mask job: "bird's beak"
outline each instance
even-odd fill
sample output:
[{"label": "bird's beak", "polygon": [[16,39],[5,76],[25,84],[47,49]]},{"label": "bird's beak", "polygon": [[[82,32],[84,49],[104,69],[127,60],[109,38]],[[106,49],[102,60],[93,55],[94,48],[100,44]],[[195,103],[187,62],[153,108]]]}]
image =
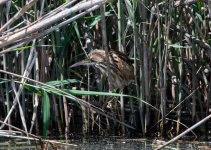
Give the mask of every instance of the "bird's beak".
[{"label": "bird's beak", "polygon": [[91,66],[89,65],[94,65],[96,63],[89,61],[91,60],[85,60],[87,59],[80,61],[70,66],[70,68],[71,68],[83,65],[84,67],[84,65]]}]

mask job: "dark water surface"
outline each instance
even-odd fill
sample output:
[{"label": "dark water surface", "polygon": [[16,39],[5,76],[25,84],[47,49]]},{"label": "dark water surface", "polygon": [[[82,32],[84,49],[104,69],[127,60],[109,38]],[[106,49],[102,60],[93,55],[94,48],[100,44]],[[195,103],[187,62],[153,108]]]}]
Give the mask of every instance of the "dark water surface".
[{"label": "dark water surface", "polygon": [[[68,145],[67,146],[55,144],[53,147],[49,144],[47,146],[49,150],[58,149],[70,150],[68,149],[75,150],[152,150],[158,147],[163,142],[156,140],[136,139],[121,139],[118,137],[114,137],[110,138],[96,138],[67,140]],[[197,149],[204,150],[211,150],[211,141],[203,142],[193,141],[195,142],[186,141],[182,141],[180,140],[173,144],[167,146],[163,149],[176,150],[199,150]],[[0,150],[4,150],[9,149],[13,150],[32,149],[41,149],[41,147],[39,143],[36,144],[32,142],[33,143],[29,144],[28,145],[26,141],[18,140],[2,140],[1,138],[0,145]],[[56,140],[59,142],[64,142],[66,141],[60,140]]]}]

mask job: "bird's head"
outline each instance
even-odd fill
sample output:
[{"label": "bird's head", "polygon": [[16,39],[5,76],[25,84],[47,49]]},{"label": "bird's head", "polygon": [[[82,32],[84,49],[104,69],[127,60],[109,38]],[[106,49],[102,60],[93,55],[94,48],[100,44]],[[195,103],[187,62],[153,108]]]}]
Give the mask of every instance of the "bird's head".
[{"label": "bird's head", "polygon": [[72,65],[69,67],[71,68],[83,65],[84,67],[84,65],[89,66],[93,66],[97,64],[98,63],[100,63],[105,61],[105,51],[103,50],[94,50],[88,54],[87,58]]}]

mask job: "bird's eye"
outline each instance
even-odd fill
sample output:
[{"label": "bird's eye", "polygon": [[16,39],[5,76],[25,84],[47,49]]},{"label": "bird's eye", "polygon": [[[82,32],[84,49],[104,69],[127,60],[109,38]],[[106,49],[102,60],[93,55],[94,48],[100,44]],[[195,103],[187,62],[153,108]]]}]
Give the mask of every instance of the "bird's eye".
[{"label": "bird's eye", "polygon": [[117,62],[119,61],[118,58],[119,57],[115,54],[112,54],[113,60]]}]

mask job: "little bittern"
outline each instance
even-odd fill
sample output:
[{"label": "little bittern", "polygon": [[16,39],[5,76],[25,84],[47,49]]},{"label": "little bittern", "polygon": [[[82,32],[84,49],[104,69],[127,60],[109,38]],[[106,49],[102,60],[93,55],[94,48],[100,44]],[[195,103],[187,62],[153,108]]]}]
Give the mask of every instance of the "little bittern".
[{"label": "little bittern", "polygon": [[89,53],[87,58],[86,59],[76,63],[71,66],[71,68],[74,67],[81,65],[89,65],[94,67],[95,68],[99,69],[100,73],[104,76],[108,77],[108,69],[107,65],[108,63],[110,65],[111,85],[111,90],[116,89],[122,89],[129,84],[134,81],[134,68],[131,61],[129,59],[126,55],[118,51],[110,51],[109,54],[109,62],[107,63],[106,60],[106,55],[104,50],[94,50]]}]

